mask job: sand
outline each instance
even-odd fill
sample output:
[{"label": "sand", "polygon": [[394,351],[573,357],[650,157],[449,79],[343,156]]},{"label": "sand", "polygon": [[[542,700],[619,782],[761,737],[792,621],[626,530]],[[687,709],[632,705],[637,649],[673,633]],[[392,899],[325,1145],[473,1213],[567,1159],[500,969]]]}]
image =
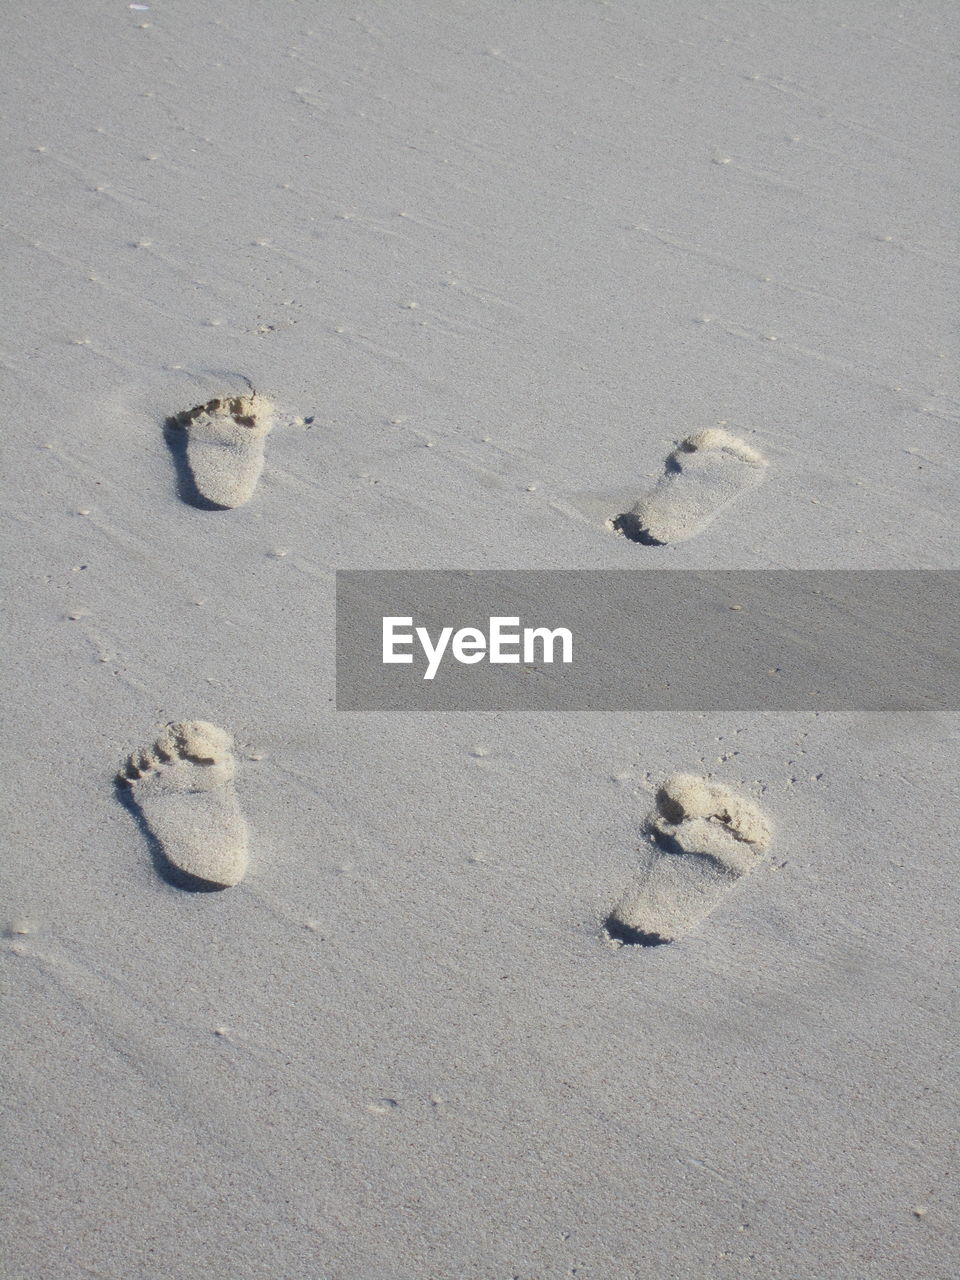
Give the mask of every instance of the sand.
[{"label": "sand", "polygon": [[[10,999],[4,1058],[10,1279],[553,1280],[560,1277],[944,1280],[958,1269],[953,1132],[958,717],[954,714],[349,714],[333,710],[333,574],[337,568],[956,568],[955,8],[947,3],[555,3],[127,4],[71,0],[2,15],[4,235],[9,262],[0,350],[4,411],[8,701],[4,729],[3,959]],[[619,946],[603,925],[640,872],[659,787],[678,773],[709,781],[758,806],[774,835],[762,860],[678,942]],[[118,798],[116,772],[172,725],[207,721],[233,738],[234,797],[249,837],[247,875],[222,891],[188,892],[160,874],[142,814]],[[652,491],[679,442],[712,429],[727,432],[764,458],[763,476],[686,541],[652,547],[616,533],[611,522]],[[273,404],[270,436],[226,440],[246,479],[205,502],[171,418],[250,395]]]}]

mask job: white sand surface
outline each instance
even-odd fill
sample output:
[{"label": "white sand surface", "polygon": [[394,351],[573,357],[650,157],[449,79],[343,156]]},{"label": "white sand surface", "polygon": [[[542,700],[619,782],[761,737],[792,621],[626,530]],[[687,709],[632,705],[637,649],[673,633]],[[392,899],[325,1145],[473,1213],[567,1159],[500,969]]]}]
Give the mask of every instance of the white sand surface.
[{"label": "white sand surface", "polygon": [[[70,0],[4,6],[0,18],[4,248],[3,403],[7,698],[4,732],[5,1167],[11,1203],[4,1275],[14,1280],[321,1280],[686,1280],[946,1280],[958,1271],[955,1134],[957,715],[338,714],[333,708],[333,572],[338,568],[957,567],[956,128],[957,10],[945,0],[760,2],[158,0],[148,5]],[[769,854],[698,931],[668,947],[612,947],[600,925],[633,878],[656,785],[671,773],[709,775],[759,803],[775,831]],[[207,720],[236,736],[236,792],[251,830],[248,876],[222,893],[185,893],[158,876],[145,835],[113,787],[117,768],[171,721]],[[604,524],[654,486],[669,452],[690,433],[720,427],[768,460],[764,481],[681,546],[641,547]],[[253,388],[277,406],[261,479],[245,506],[213,512],[188,503],[163,423],[175,413]]]}]

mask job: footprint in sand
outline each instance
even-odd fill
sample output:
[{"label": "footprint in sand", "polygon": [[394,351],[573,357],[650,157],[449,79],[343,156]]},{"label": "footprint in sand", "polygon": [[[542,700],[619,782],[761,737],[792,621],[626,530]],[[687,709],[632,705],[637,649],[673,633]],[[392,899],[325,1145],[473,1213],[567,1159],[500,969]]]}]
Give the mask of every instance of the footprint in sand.
[{"label": "footprint in sand", "polygon": [[186,432],[186,463],[199,497],[218,508],[233,508],[245,504],[253,494],[263,469],[265,439],[273,425],[273,406],[269,400],[255,393],[249,396],[234,396],[215,399],[176,415],[167,425],[175,431],[180,430]]},{"label": "footprint in sand", "polygon": [[745,491],[754,487],[763,479],[767,463],[757,451],[734,435],[721,429],[709,429],[687,437],[666,460],[664,472],[651,493],[640,499],[631,510],[615,518],[612,526],[631,540],[650,545],[682,542],[698,534],[725,508]]},{"label": "footprint in sand", "polygon": [[649,849],[649,863],[604,923],[609,938],[625,944],[652,946],[682,938],[703,920],[743,876],[748,874],[762,861],[770,839],[770,828],[761,810],[723,785],[682,773],[665,781],[656,795],[656,809],[646,823],[653,841]]},{"label": "footprint in sand", "polygon": [[148,828],[160,846],[165,862],[160,866],[166,877],[181,887],[196,889],[223,888],[237,884],[244,877],[248,862],[248,829],[233,788],[236,763],[232,750],[233,738],[225,731],[203,720],[168,724],[152,747],[132,754],[117,780],[127,789]]}]

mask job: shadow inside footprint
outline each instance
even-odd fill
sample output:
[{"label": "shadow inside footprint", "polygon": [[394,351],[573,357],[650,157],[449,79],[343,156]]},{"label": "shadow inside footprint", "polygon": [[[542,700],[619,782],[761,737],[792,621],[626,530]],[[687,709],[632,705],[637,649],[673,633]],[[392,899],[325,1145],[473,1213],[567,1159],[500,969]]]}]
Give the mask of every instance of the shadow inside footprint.
[{"label": "shadow inside footprint", "polygon": [[647,947],[666,945],[671,941],[656,934],[642,931],[631,927],[617,918],[615,914],[611,914],[605,920],[603,926],[609,938],[624,945]]},{"label": "shadow inside footprint", "polygon": [[178,498],[187,504],[206,511],[221,511],[229,509],[206,498],[198,489],[187,459],[188,435],[178,416],[174,415],[164,421],[164,438],[175,464]]},{"label": "shadow inside footprint", "polygon": [[614,530],[620,533],[629,540],[643,545],[654,546],[667,545],[660,540],[655,538],[642,525],[636,516],[631,512],[627,512],[615,517],[612,522]]},{"label": "shadow inside footprint", "polygon": [[228,886],[212,882],[189,874],[174,866],[167,857],[160,842],[147,824],[127,784],[118,777],[114,783],[116,797],[133,817],[146,841],[154,868],[158,876],[173,887],[187,892],[198,893],[220,892]]}]

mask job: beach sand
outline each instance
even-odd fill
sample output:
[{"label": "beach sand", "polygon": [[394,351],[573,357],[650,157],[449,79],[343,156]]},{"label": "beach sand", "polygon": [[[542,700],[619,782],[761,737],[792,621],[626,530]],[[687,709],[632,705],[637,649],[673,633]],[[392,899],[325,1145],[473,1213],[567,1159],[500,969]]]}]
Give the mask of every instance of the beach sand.
[{"label": "beach sand", "polygon": [[[560,1279],[948,1280],[959,1264],[954,1166],[958,776],[956,713],[340,714],[334,710],[334,570],[350,568],[957,568],[955,125],[956,10],[946,3],[572,3],[117,3],[8,8],[2,19],[5,286],[3,334],[8,701],[4,736],[3,959],[11,1013],[4,1045],[10,1279],[553,1280]],[[677,773],[709,778],[759,806],[774,835],[763,858],[688,935],[667,946],[617,946],[603,926],[636,878],[658,787]],[[226,891],[188,893],[163,876],[148,815],[116,783],[118,771],[169,725],[199,720],[233,735],[235,800],[249,829],[249,869]],[[688,541],[647,547],[611,526],[654,488],[679,441],[716,428],[764,458],[764,474]],[[254,393],[273,403],[272,425],[223,503],[199,502],[177,414]]]}]

